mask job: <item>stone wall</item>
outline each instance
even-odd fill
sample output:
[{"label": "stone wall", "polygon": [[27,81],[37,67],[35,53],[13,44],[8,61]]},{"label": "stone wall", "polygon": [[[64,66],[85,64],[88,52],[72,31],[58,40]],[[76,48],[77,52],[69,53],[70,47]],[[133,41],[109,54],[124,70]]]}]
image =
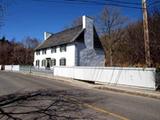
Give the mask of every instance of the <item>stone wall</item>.
[{"label": "stone wall", "polygon": [[95,49],[94,46],[95,43],[93,42],[95,41],[94,34],[96,34],[94,30],[93,19],[89,17],[85,16],[83,16],[83,22],[84,26],[83,24],[85,30],[84,33],[84,45],[80,44],[79,46],[78,44],[79,59],[78,64],[79,62],[79,66],[103,66],[105,65],[104,61],[105,63],[105,57],[104,53],[103,48]]},{"label": "stone wall", "polygon": [[80,51],[80,66],[104,66],[104,61],[105,63],[104,58],[105,60],[104,56],[104,52],[101,50],[87,49],[82,49],[84,50]]}]

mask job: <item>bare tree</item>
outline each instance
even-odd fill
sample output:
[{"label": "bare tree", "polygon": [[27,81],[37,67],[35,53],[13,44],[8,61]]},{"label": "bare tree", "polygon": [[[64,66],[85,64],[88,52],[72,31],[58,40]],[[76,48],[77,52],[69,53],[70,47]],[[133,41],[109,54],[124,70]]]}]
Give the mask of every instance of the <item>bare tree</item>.
[{"label": "bare tree", "polygon": [[82,19],[83,18],[79,17],[74,20],[73,21],[71,24],[72,27],[77,26],[82,24]]},{"label": "bare tree", "polygon": [[[112,8],[106,6],[103,10],[99,17],[98,18],[98,24],[100,31],[101,34],[106,43],[104,46],[105,46],[105,50],[106,56],[109,55],[109,65],[112,66],[113,64],[113,60],[114,46],[117,42],[123,39],[125,33],[123,29],[126,23],[127,19],[126,17],[122,16],[118,9]],[[106,59],[107,61],[107,58]]]},{"label": "bare tree", "polygon": [[5,64],[10,64],[10,60],[9,57],[11,53],[12,50],[10,42],[7,40],[6,39],[4,36],[1,40],[0,38],[0,64],[4,65]]},{"label": "bare tree", "polygon": [[15,40],[10,41],[8,40],[4,37],[0,39],[0,64],[4,65],[9,64],[31,65],[32,65],[34,58],[34,48],[38,45],[39,41],[35,38],[32,38],[28,37],[22,42],[18,42]]},{"label": "bare tree", "polygon": [[81,17],[77,17],[77,18],[73,20],[70,24],[63,27],[64,30],[67,29],[81,25],[82,25],[82,18]]},{"label": "bare tree", "polygon": [[38,39],[29,37],[27,37],[22,41],[24,46],[24,47],[29,49],[33,49],[37,47],[39,43]]},{"label": "bare tree", "polygon": [[23,45],[25,49],[25,64],[30,65],[32,65],[34,58],[34,49],[38,46],[39,42],[38,39],[29,37],[26,37],[22,42]]}]

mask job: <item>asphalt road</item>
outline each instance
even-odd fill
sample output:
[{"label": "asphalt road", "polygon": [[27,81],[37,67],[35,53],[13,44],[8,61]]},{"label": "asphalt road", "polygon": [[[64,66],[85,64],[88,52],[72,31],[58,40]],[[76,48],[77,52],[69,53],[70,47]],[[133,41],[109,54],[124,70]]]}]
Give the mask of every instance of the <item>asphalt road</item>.
[{"label": "asphalt road", "polygon": [[124,93],[119,93],[115,92],[107,91],[92,89],[88,89],[83,87],[77,86],[73,86],[68,83],[47,78],[38,77],[34,76],[24,75],[18,73],[6,72],[0,72],[0,96],[1,96],[13,93],[29,91],[35,91],[41,89],[50,89],[54,91],[68,91],[68,93],[70,93],[69,97],[76,99],[76,100],[84,103],[86,107],[87,107],[93,110],[95,115],[103,115],[102,119],[111,120],[142,120],[160,120],[160,100],[144,97],[137,96],[133,95],[129,95]]}]

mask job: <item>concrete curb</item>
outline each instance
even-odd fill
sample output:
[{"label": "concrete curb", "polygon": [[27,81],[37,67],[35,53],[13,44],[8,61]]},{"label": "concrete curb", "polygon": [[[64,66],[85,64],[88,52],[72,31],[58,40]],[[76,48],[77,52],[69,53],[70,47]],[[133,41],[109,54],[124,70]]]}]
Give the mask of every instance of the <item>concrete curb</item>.
[{"label": "concrete curb", "polygon": [[125,93],[133,95],[136,95],[146,97],[158,99],[160,100],[160,92],[153,93],[149,93],[147,90],[146,92],[138,91],[135,89],[135,91],[127,89],[123,89],[110,87],[102,86],[98,86],[100,87],[94,87],[97,89],[106,90],[118,92]]}]

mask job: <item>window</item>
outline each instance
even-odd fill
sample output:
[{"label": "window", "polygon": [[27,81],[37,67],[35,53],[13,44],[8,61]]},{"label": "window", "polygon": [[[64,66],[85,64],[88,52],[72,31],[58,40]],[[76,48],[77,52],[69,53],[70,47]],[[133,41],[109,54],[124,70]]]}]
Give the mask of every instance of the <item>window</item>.
[{"label": "window", "polygon": [[36,51],[36,55],[40,55],[40,51]]},{"label": "window", "polygon": [[51,62],[51,66],[55,66],[56,64],[56,59],[52,59]]},{"label": "window", "polygon": [[60,45],[60,52],[65,52],[66,50],[66,45],[62,45],[61,47]]},{"label": "window", "polygon": [[39,60],[36,60],[36,66],[39,66]]},{"label": "window", "polygon": [[46,49],[44,49],[43,51],[42,49],[42,54],[46,54]]},{"label": "window", "polygon": [[65,58],[61,58],[60,61],[60,66],[65,66],[66,64],[66,59]]},{"label": "window", "polygon": [[56,47],[52,47],[54,48],[51,48],[51,53],[56,53]]},{"label": "window", "polygon": [[42,66],[46,66],[46,60],[42,60]]}]

